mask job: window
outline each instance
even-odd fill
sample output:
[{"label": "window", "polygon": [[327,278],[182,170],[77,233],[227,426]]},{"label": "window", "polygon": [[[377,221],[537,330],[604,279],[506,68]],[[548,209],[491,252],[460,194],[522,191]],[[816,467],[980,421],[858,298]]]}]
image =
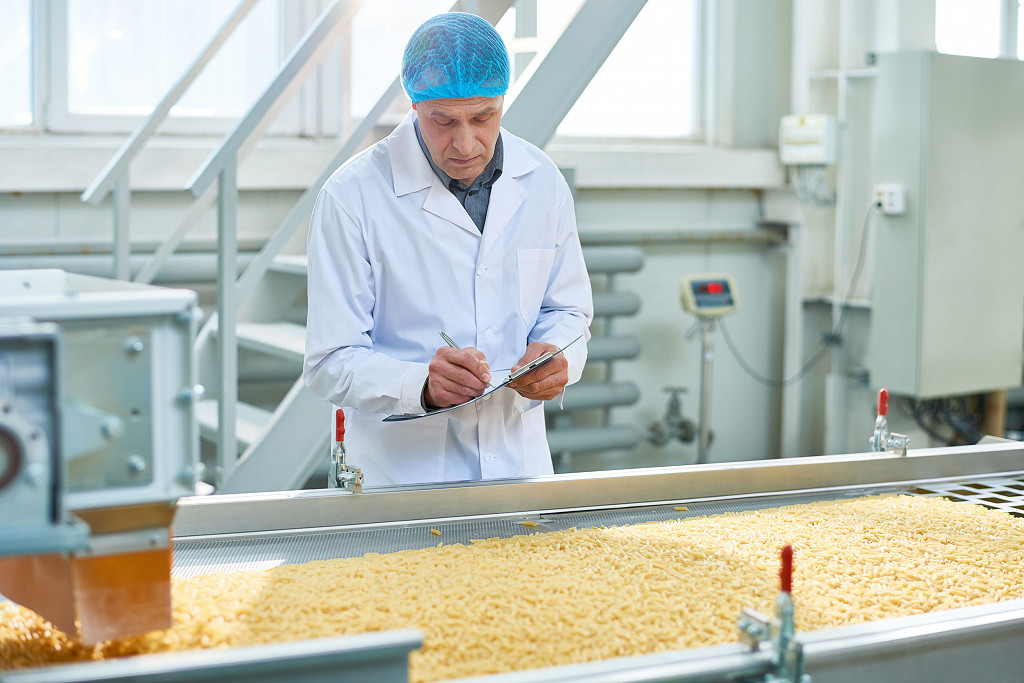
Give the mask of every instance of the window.
[{"label": "window", "polygon": [[1018,0],[936,0],[935,13],[936,32],[935,36],[936,48],[939,52],[958,55],[992,58],[1002,56],[1024,58],[1024,8]]},{"label": "window", "polygon": [[[237,0],[68,0],[54,5],[53,30],[54,60],[50,128],[60,130],[130,130],[159,102],[237,6]],[[241,115],[277,72],[280,52],[280,28],[278,3],[272,0],[259,1],[175,107],[167,129],[195,130],[195,126],[181,125],[182,117],[224,119]]]},{"label": "window", "polygon": [[4,17],[0,24],[0,81],[3,85],[3,93],[0,97],[0,126],[27,126],[33,124],[32,87],[31,70],[32,66],[31,53],[31,23],[30,0],[0,0],[0,16]]},{"label": "window", "polygon": [[[0,128],[25,127],[63,133],[131,133],[179,78],[238,5],[235,0],[0,0],[0,82],[4,82],[4,96],[0,100]],[[705,0],[650,0],[557,129],[560,136],[694,137],[698,131],[698,9]],[[347,124],[366,115],[399,72],[402,52],[410,34],[423,20],[452,6],[453,0],[374,0],[360,4],[350,31],[323,64],[319,76],[311,78],[273,123],[271,133],[331,135],[351,129]],[[272,79],[287,54],[327,3],[260,0],[171,112],[162,133],[223,133],[230,129]],[[544,51],[572,18],[583,0],[519,0],[497,25],[520,67],[526,54]],[[515,37],[517,20],[520,31],[537,36]],[[36,8],[46,16],[32,16]]]},{"label": "window", "polygon": [[405,46],[410,36],[417,27],[427,19],[450,8],[452,4],[451,0],[376,0],[364,4],[353,19],[352,34],[351,99],[350,113],[353,118],[362,118],[367,114],[383,93],[386,88],[399,74]]},{"label": "window", "polygon": [[[697,86],[696,61],[698,29],[694,0],[649,0],[558,128],[558,135],[652,137],[694,137],[697,133]],[[539,24],[546,16],[538,6]]]}]

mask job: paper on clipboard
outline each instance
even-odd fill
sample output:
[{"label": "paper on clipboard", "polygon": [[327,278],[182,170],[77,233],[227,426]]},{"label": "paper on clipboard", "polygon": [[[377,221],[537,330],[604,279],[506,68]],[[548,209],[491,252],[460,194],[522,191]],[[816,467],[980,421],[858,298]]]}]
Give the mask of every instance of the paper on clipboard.
[{"label": "paper on clipboard", "polygon": [[441,414],[473,403],[482,399],[504,387],[516,379],[541,366],[563,352],[567,348],[584,336],[581,335],[564,346],[553,352],[548,352],[535,359],[512,374],[502,382],[494,387],[489,389],[479,396],[456,405],[423,413],[390,415],[384,418],[382,422],[391,422],[406,421]]}]

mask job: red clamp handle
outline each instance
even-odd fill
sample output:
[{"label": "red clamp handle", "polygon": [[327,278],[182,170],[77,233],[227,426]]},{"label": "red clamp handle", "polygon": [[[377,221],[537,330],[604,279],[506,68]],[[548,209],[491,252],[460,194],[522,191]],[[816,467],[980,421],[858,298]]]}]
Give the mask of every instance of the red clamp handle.
[{"label": "red clamp handle", "polygon": [[785,545],[781,552],[781,559],[782,561],[780,573],[781,585],[780,587],[782,592],[791,593],[792,583],[792,568],[793,550],[791,545]]},{"label": "red clamp handle", "polygon": [[345,423],[345,418],[343,410],[339,408],[340,409],[336,409],[336,432],[335,441],[340,442],[344,440],[345,428],[344,421]]},{"label": "red clamp handle", "polygon": [[887,412],[887,407],[889,396],[887,389],[883,388],[879,391],[878,404],[878,416],[886,416]]}]

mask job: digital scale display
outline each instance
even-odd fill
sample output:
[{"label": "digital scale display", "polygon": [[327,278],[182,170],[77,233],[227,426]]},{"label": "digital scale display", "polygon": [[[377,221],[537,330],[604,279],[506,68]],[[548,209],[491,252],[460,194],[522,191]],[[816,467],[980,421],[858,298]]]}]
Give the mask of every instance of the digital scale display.
[{"label": "digital scale display", "polygon": [[696,281],[692,283],[692,288],[696,305],[700,308],[727,306],[732,306],[734,303],[730,287],[728,281],[724,280],[712,280],[708,281]]},{"label": "digital scale display", "polygon": [[732,313],[737,309],[736,291],[734,281],[731,275],[715,273],[701,273],[682,277],[680,284],[680,290],[681,300],[684,310],[700,317],[717,317]]}]

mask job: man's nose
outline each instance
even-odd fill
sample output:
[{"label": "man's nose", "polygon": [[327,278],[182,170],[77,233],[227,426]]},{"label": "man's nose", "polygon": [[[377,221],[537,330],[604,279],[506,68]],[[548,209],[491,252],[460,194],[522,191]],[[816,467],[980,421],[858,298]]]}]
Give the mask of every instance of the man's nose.
[{"label": "man's nose", "polygon": [[473,145],[472,140],[472,136],[468,127],[461,126],[453,133],[452,145],[459,154],[469,154],[472,150]]}]

